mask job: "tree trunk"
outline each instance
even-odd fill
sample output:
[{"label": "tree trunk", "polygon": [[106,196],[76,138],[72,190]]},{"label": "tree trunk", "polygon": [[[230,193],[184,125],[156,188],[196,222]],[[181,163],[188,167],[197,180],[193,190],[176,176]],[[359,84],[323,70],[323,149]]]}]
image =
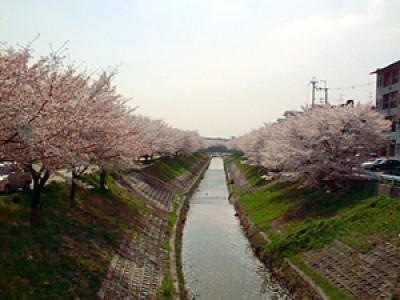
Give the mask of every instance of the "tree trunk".
[{"label": "tree trunk", "polygon": [[40,178],[33,178],[33,183],[34,183],[32,195],[31,209],[30,220],[31,225],[36,225],[41,215],[41,211],[40,198],[41,190],[40,186],[39,181]]},{"label": "tree trunk", "polygon": [[31,225],[36,225],[38,222],[41,216],[41,208],[40,197],[44,187],[50,176],[50,173],[46,171],[42,178],[40,175],[40,173],[36,173],[32,174],[33,182],[34,183],[32,196],[31,209],[30,221]]},{"label": "tree trunk", "polygon": [[70,195],[69,200],[70,198],[70,208],[74,208],[75,206],[75,201],[76,187],[76,183],[75,181],[78,177],[75,171],[73,169],[72,174],[72,179],[71,184]]},{"label": "tree trunk", "polygon": [[106,171],[103,169],[101,169],[100,172],[100,190],[106,190]]}]

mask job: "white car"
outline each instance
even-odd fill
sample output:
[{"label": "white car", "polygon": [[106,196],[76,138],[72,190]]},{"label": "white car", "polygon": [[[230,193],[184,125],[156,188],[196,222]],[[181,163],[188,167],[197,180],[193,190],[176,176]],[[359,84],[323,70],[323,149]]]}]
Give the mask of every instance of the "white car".
[{"label": "white car", "polygon": [[362,166],[365,169],[367,169],[371,167],[382,163],[388,159],[385,158],[378,158],[376,159],[362,163],[361,167]]},{"label": "white car", "polygon": [[0,165],[0,192],[8,193],[14,190],[20,189],[21,188],[28,189],[32,181],[31,173],[24,170],[16,164],[11,162],[2,162]]}]

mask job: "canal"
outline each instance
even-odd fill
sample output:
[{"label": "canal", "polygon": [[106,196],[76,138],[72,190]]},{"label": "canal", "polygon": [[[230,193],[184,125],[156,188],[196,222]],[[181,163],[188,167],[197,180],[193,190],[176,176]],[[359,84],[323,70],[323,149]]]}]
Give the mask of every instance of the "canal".
[{"label": "canal", "polygon": [[182,253],[185,282],[190,295],[189,299],[208,299],[212,300],[221,299],[279,299],[283,297],[277,297],[274,288],[265,283],[265,269],[252,253],[248,240],[244,235],[233,207],[228,200],[228,193],[222,158],[216,157],[211,160],[209,168],[206,172],[203,179],[191,200],[183,235]]}]

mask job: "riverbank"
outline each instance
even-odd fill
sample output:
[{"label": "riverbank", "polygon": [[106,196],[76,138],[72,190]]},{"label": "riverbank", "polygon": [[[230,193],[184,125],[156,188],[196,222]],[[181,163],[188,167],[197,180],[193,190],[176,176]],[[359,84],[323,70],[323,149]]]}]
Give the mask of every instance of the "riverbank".
[{"label": "riverbank", "polygon": [[[387,197],[374,197],[374,189],[370,189],[368,184],[357,182],[352,183],[346,193],[336,194],[329,194],[303,189],[293,184],[272,182],[264,187],[253,186],[251,192],[246,193],[241,190],[240,183],[247,178],[242,170],[250,166],[240,167],[241,162],[239,157],[231,157],[227,162],[234,170],[230,179],[232,195],[244,228],[247,232],[256,252],[265,263],[274,266],[276,278],[284,282],[297,299],[312,297],[324,298],[324,294],[331,299],[389,299],[397,296],[399,289],[399,279],[400,257],[399,253],[400,213],[400,204],[398,200]],[[319,287],[324,293],[318,292]],[[310,296],[309,291],[316,295]]]},{"label": "riverbank", "polygon": [[174,225],[173,235],[170,241],[170,244],[172,248],[171,255],[170,253],[171,261],[172,275],[173,275],[175,287],[178,292],[180,292],[176,294],[176,297],[182,300],[188,299],[188,294],[185,285],[182,263],[182,236],[187,214],[189,210],[189,203],[192,196],[198,186],[210,164],[210,157],[208,160],[201,168],[193,179],[190,185],[185,193],[178,209],[177,220]]},{"label": "riverbank", "polygon": [[[29,226],[30,194],[24,192],[7,195],[0,195],[1,244],[0,263],[0,295],[8,299],[64,299],[75,298],[88,299],[125,297],[132,299],[169,296],[168,272],[169,242],[173,229],[169,224],[173,223],[172,213],[177,206],[178,195],[186,191],[199,167],[207,162],[207,156],[197,154],[190,156],[181,156],[153,162],[145,171],[115,172],[107,176],[108,191],[99,190],[99,175],[94,174],[83,177],[81,181],[89,184],[94,188],[88,189],[78,187],[76,194],[76,204],[74,208],[70,208],[68,199],[70,183],[53,182],[46,187],[42,197],[42,216],[35,229]],[[163,164],[162,178],[157,177],[158,172],[151,169],[161,167],[157,164]]]},{"label": "riverbank", "polygon": [[176,299],[179,293],[176,264],[175,241],[176,223],[179,218],[180,208],[192,186],[197,181],[198,175],[208,163],[208,156],[203,154],[196,154],[188,157],[172,158],[158,161],[140,173],[136,172],[128,174],[119,181],[121,185],[135,193],[147,203],[141,224],[133,239],[121,244],[119,252],[115,255],[99,292],[99,299],[110,299],[122,297],[129,299]]}]

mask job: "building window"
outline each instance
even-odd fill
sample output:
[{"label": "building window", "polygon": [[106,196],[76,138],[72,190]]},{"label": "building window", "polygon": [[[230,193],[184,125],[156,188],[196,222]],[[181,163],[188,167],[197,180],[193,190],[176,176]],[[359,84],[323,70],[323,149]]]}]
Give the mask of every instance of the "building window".
[{"label": "building window", "polygon": [[[388,93],[383,95],[382,102],[382,109],[394,108],[398,107],[399,98],[398,93],[398,91],[393,91],[395,92]],[[380,105],[380,101],[377,101],[377,107],[379,103]]]},{"label": "building window", "polygon": [[397,107],[398,100],[397,97],[397,92],[393,92],[389,94],[390,103],[390,107],[393,108]]},{"label": "building window", "polygon": [[395,69],[397,70],[393,70],[392,73],[392,84],[395,84],[399,82],[399,69]]},{"label": "building window", "polygon": [[389,85],[390,83],[391,85],[391,72],[386,72],[385,74],[384,72],[383,78],[384,76],[383,82],[383,86],[385,87]]},{"label": "building window", "polygon": [[382,74],[378,74],[377,82],[377,86],[380,87],[382,87],[383,83],[383,78]]},{"label": "building window", "polygon": [[382,109],[388,109],[389,107],[389,94],[385,94],[384,96],[383,94]]},{"label": "building window", "polygon": [[397,105],[396,104],[396,108],[397,106],[399,102],[399,98],[398,94],[399,95],[398,91],[395,91],[390,94],[391,102],[396,102]]},{"label": "building window", "polygon": [[396,70],[391,70],[384,73],[380,76],[378,76],[378,82],[377,84],[380,88],[381,86],[385,87],[390,85],[395,84],[399,82],[399,69],[394,69]]}]

